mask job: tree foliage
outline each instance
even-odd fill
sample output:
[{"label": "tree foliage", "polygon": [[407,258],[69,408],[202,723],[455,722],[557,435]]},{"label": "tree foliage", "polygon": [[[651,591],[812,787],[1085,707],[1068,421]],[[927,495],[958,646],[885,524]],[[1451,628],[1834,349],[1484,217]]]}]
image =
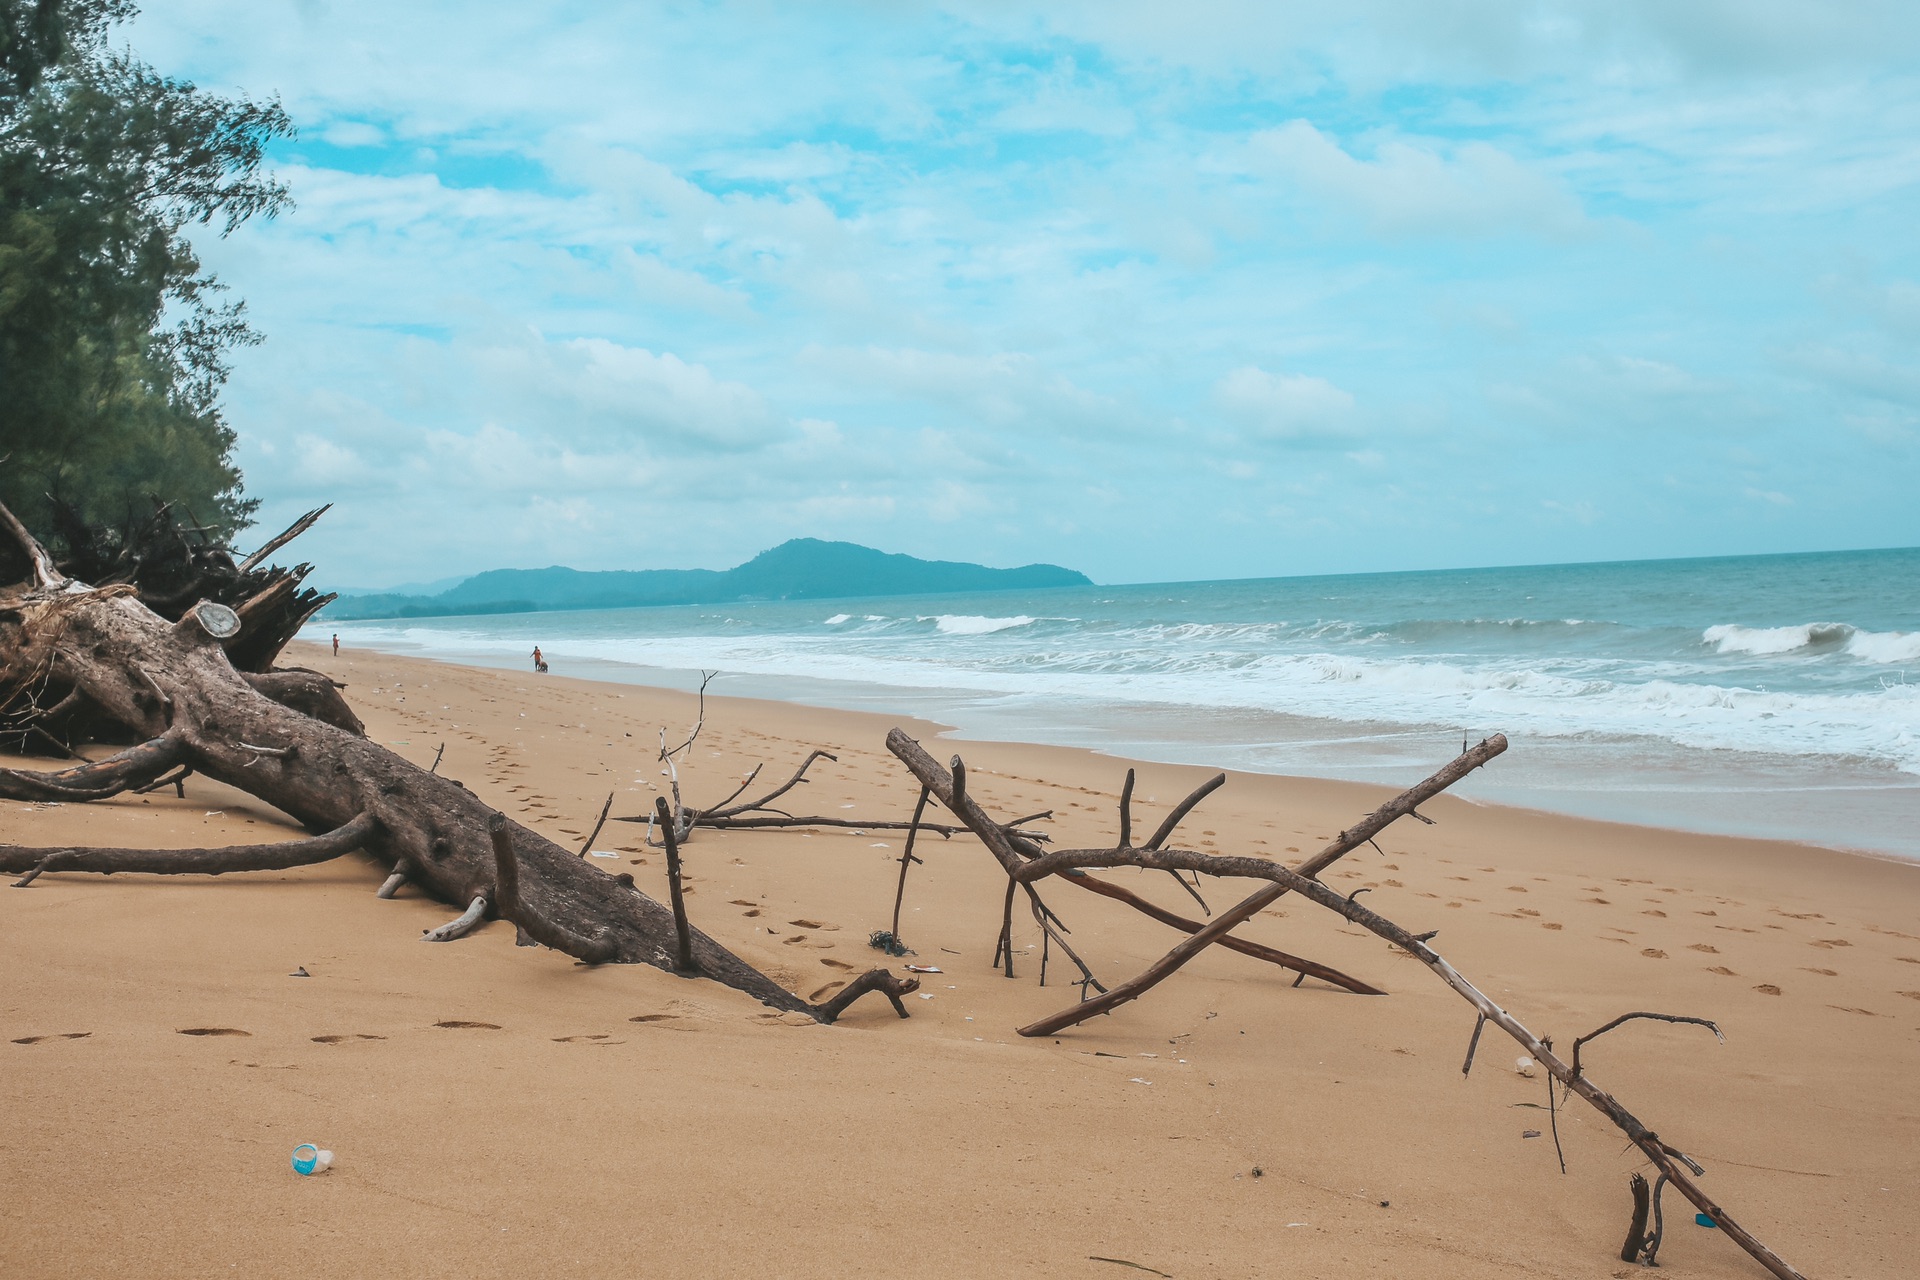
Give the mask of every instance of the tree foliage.
[{"label": "tree foliage", "polygon": [[186,233],[205,226],[224,236],[254,215],[272,216],[289,205],[287,189],[261,168],[268,144],[294,131],[280,104],[216,96],[158,73],[108,41],[109,27],[133,15],[131,0],[0,0],[0,456],[0,498],[32,525],[47,528],[50,500],[67,504],[88,522],[121,523],[155,499],[180,503],[223,538],[245,524],[256,503],[243,497],[232,455],[235,438],[219,407],[231,349],[260,340],[246,322],[245,310],[201,264]]}]

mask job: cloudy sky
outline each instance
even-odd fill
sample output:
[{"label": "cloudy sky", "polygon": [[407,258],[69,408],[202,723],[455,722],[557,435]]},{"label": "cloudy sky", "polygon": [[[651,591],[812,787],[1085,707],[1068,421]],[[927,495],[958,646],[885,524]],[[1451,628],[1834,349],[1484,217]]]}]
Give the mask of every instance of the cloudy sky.
[{"label": "cloudy sky", "polygon": [[1215,2],[540,5],[170,0],[123,33],[148,62],[211,89],[280,97],[301,129],[275,156],[298,210],[200,247],[270,339],[240,356],[228,399],[250,488],[273,527],[323,500],[337,507],[300,545],[333,585],[383,586],[506,566],[725,567],[792,536],[839,538],[934,558],[1067,564],[1116,582],[1920,544],[1920,5],[1766,0],[1610,0],[1606,3]]}]

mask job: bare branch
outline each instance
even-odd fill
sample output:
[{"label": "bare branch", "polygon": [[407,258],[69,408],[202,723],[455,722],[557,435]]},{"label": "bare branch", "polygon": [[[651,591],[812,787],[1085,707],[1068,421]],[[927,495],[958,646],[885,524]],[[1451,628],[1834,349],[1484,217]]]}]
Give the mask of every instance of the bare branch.
[{"label": "bare branch", "polygon": [[1160,848],[1171,835],[1180,822],[1204,799],[1226,782],[1226,775],[1222,772],[1195,789],[1168,814],[1144,847],[1149,850]]},{"label": "bare branch", "polygon": [[901,997],[919,990],[918,979],[899,979],[886,970],[876,968],[865,972],[828,1000],[813,1006],[813,1014],[819,1022],[831,1024],[859,997],[871,991],[879,991],[886,995],[899,1017],[904,1019],[910,1016]]},{"label": "bare branch", "polygon": [[238,572],[243,575],[251,571],[275,551],[297,538],[309,528],[332,507],[330,503],[307,513],[282,532],[243,560],[238,566]]},{"label": "bare branch", "polygon": [[473,897],[466,909],[459,917],[435,929],[424,932],[422,940],[429,942],[444,942],[464,937],[483,921],[489,906],[488,899],[483,895]]},{"label": "bare branch", "polygon": [[0,798],[28,801],[80,802],[108,798],[127,790],[147,786],[178,764],[186,754],[186,743],[180,735],[169,732],[104,759],[57,772],[43,772],[32,770],[0,769]]},{"label": "bare branch", "polygon": [[29,558],[34,586],[56,591],[68,585],[68,580],[56,567],[51,556],[24,526],[4,503],[0,503],[0,528],[14,539]]},{"label": "bare branch", "polygon": [[[1022,1034],[1048,1034],[1140,997],[1236,926],[1253,917],[1290,890],[1284,880],[1265,887],[1217,917],[1204,928],[1182,942],[1140,976],[1092,1000],[1031,1025]],[[1505,736],[1497,734],[1464,753],[1434,775],[1374,811],[1297,869],[1297,877],[1314,876],[1393,822],[1507,749]],[[1225,872],[1225,874],[1266,874],[1257,872]]]},{"label": "bare branch", "polygon": [[213,848],[161,849],[134,849],[75,846],[59,848],[36,848],[0,844],[0,872],[30,871],[32,876],[52,872],[138,873],[219,875],[234,872],[284,869],[332,860],[363,846],[378,835],[382,825],[370,815],[363,814],[324,835],[281,842]]},{"label": "bare branch", "polygon": [[1576,1076],[1581,1072],[1581,1049],[1583,1045],[1630,1021],[1638,1019],[1656,1020],[1676,1024],[1689,1024],[1703,1026],[1712,1031],[1718,1041],[1725,1043],[1727,1038],[1715,1022],[1699,1017],[1648,1012],[1630,1012],[1575,1040],[1572,1052],[1572,1070]]},{"label": "bare branch", "polygon": [[605,803],[593,828],[581,846],[580,856],[584,858],[589,854],[594,840],[597,838],[607,821],[615,793],[610,792]]},{"label": "bare branch", "polygon": [[490,818],[489,831],[496,862],[496,915],[512,921],[537,942],[591,964],[604,964],[616,958],[617,946],[604,929],[589,937],[549,918],[524,899],[520,892],[517,860],[506,818],[496,812]]}]

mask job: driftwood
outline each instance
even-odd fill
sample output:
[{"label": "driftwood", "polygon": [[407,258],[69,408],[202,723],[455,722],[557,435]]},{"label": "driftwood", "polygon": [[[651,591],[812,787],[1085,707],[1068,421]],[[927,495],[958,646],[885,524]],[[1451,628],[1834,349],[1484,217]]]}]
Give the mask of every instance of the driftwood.
[{"label": "driftwood", "polygon": [[[455,781],[420,768],[365,738],[330,682],[309,673],[242,672],[226,647],[250,636],[238,610],[205,600],[188,604],[173,621],[147,606],[145,589],[134,582],[98,587],[74,579],[0,506],[0,541],[27,581],[0,589],[0,705],[16,704],[21,692],[64,690],[140,745],[105,760],[54,773],[0,769],[0,795],[26,800],[93,801],[151,784],[182,766],[258,797],[322,837],[277,846],[183,851],[4,848],[0,869],[46,875],[77,871],[222,874],[339,856],[357,847],[437,899],[469,907],[459,922],[434,933],[454,936],[489,914],[511,920],[535,940],[589,962],[645,963],[726,983],[773,1007],[831,1021],[848,1005],[848,991],[821,1005],[807,1003],[695,928],[680,946],[672,912],[636,887],[500,815]],[[917,985],[878,969],[847,990],[899,996]]]},{"label": "driftwood", "polygon": [[[1009,877],[1009,903],[1018,884],[1038,901],[1031,878],[1019,875],[1023,867],[1034,859],[1046,856],[1046,851],[1024,833],[996,821],[961,786],[956,793],[954,774],[931,758],[910,735],[897,728],[889,732],[885,745],[933,795],[981,839]],[[1330,983],[1359,994],[1384,995],[1383,990],[1329,966],[1256,943],[1229,937],[1221,942],[1229,949]],[[1077,868],[1064,868],[1058,877],[1075,887],[1120,901],[1152,919],[1193,935],[1207,927],[1164,909],[1118,884],[1101,880]],[[1007,974],[1012,977],[1010,947],[995,953],[1007,955]],[[1184,817],[1194,805],[1186,802],[1177,811]],[[1209,782],[1200,794],[1210,793],[1219,783]],[[1080,1007],[1095,1003],[1087,999]],[[1002,943],[1007,941],[1003,926]]]},{"label": "driftwood", "polygon": [[[676,758],[693,743],[705,718],[702,708],[701,722],[683,743],[671,748],[665,746],[663,734],[659,760],[668,763],[675,839],[684,846],[696,830],[752,830],[808,828],[877,831],[931,832],[947,839],[970,830],[964,825],[888,820],[871,820],[819,815],[796,815],[775,807],[773,803],[797,787],[811,782],[806,773],[821,758],[837,764],[839,757],[823,749],[813,749],[786,781],[755,800],[739,800],[757,778],[763,766],[757,765],[734,791],[713,806],[689,807],[681,799]],[[641,814],[614,816],[613,821],[648,825],[646,841],[650,847],[664,847],[655,834],[663,820],[656,809]],[[1023,839],[1044,844],[1049,838],[1045,833],[1025,830],[1027,824],[1052,818],[1051,810],[1025,816],[1008,825]]]},{"label": "driftwood", "polygon": [[[1193,935],[1138,978],[1068,1010],[1019,1029],[1021,1036],[1049,1035],[1135,997],[1176,971],[1181,964],[1285,893],[1295,893],[1368,930],[1421,961],[1476,1010],[1476,1023],[1464,1070],[1469,1069],[1482,1030],[1489,1022],[1517,1041],[1569,1096],[1578,1095],[1616,1126],[1660,1172],[1657,1187],[1672,1184],[1731,1239],[1780,1280],[1804,1280],[1804,1276],[1735,1221],[1694,1179],[1704,1171],[1697,1161],[1657,1135],[1589,1077],[1579,1059],[1583,1045],[1631,1020],[1646,1019],[1703,1025],[1720,1037],[1720,1029],[1709,1020],[1685,1015],[1637,1012],[1626,1014],[1575,1040],[1571,1063],[1554,1054],[1552,1046],[1487,997],[1428,945],[1435,933],[1415,934],[1318,881],[1317,873],[1372,838],[1398,817],[1418,815],[1418,806],[1502,752],[1507,744],[1499,735],[1469,749],[1436,774],[1377,809],[1298,868],[1288,868],[1261,857],[1236,857],[1163,847],[1179,818],[1218,783],[1213,781],[1178,809],[1145,847],[1126,847],[1126,801],[1122,805],[1122,838],[1119,848],[1056,851],[1022,850],[985,816],[965,790],[960,769],[949,776],[897,728],[887,744],[920,781],[972,826],[979,822],[981,839],[999,856],[1014,855],[1008,870],[1010,887],[1053,877],[1085,876],[1090,869],[1123,867],[1266,880],[1267,885]],[[1647,1231],[1648,1208],[1658,1215],[1658,1189],[1649,1196],[1644,1179],[1636,1174],[1634,1217],[1622,1258],[1650,1263],[1659,1241],[1659,1224]]]}]

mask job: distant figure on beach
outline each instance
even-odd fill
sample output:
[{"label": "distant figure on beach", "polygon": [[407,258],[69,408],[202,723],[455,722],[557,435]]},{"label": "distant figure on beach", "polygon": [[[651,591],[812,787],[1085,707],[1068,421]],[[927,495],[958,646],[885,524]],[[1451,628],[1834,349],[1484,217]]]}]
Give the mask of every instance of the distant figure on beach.
[{"label": "distant figure on beach", "polygon": [[537,644],[533,649],[532,656],[535,672],[544,674],[548,672],[548,664],[544,659],[540,648]]},{"label": "distant figure on beach", "polygon": [[333,655],[337,658],[340,648],[340,641],[337,633],[332,634],[332,647]]}]

